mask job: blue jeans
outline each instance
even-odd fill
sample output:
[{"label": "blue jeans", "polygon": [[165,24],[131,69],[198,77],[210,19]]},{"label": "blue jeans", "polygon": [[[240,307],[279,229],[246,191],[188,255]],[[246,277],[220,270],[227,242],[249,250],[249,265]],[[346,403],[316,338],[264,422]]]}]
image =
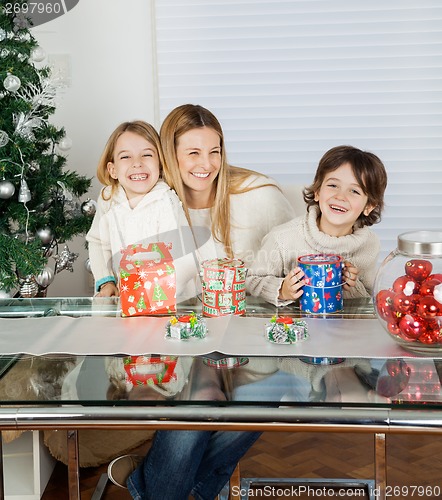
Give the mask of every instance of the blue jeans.
[{"label": "blue jeans", "polygon": [[127,482],[128,489],[134,500],[187,500],[190,493],[198,500],[213,500],[230,478],[239,460],[260,436],[261,432],[214,431],[157,431],[155,435],[150,449],[140,466],[130,475]]}]

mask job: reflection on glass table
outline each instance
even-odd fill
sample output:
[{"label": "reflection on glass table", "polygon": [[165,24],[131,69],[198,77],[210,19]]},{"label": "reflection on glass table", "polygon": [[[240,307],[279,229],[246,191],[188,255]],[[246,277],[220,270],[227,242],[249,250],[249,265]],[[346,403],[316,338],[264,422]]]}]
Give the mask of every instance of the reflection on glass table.
[{"label": "reflection on glass table", "polygon": [[[378,408],[442,408],[442,399],[439,361],[430,359],[379,359],[351,358],[338,365],[311,365],[296,357],[253,357],[229,358],[218,355],[187,357],[148,355],[142,357],[104,356],[77,357],[73,356],[17,356],[13,364],[7,357],[0,378],[0,404],[17,406],[64,404],[106,406],[179,406],[191,404],[196,407],[213,406],[242,408],[253,405],[275,408],[306,406],[310,407],[335,406]],[[217,365],[214,361],[225,361]]]},{"label": "reflection on glass table", "polygon": [[[55,316],[59,315],[76,317],[89,316],[121,316],[121,310],[118,298],[88,297],[47,297],[43,298],[12,298],[0,299],[0,318]],[[371,298],[352,299],[345,302],[343,311],[339,313],[314,315],[302,313],[297,304],[278,308],[256,297],[247,296],[247,303],[246,316],[257,316],[270,317],[276,314],[283,315],[292,315],[296,317],[304,316],[308,317],[347,318],[357,317],[366,318],[374,318],[375,314]],[[201,315],[202,302],[198,297],[184,302],[177,305],[177,313],[183,313],[190,310]]]}]

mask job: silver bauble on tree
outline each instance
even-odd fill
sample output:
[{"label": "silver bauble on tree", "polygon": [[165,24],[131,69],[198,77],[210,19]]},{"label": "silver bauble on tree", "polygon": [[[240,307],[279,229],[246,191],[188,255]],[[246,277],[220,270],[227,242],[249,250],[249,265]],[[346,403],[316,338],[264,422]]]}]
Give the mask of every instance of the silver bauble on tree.
[{"label": "silver bauble on tree", "polygon": [[92,274],[92,272],[90,260],[88,257],[85,261],[85,267],[87,271],[88,272]]},{"label": "silver bauble on tree", "polygon": [[21,85],[21,81],[17,76],[10,74],[8,74],[4,80],[3,85],[6,90],[11,92],[15,92],[19,89]]},{"label": "silver bauble on tree", "polygon": [[40,239],[43,244],[44,245],[48,245],[52,241],[54,236],[52,231],[50,228],[46,227],[46,228],[37,229],[36,234]]},{"label": "silver bauble on tree", "polygon": [[88,198],[85,202],[83,202],[81,206],[81,210],[84,215],[91,216],[91,217],[95,215],[96,211],[97,204],[95,201]]},{"label": "silver bauble on tree", "polygon": [[4,130],[0,130],[0,148],[5,146],[7,144],[9,140],[9,136],[8,135]]},{"label": "silver bauble on tree", "polygon": [[68,137],[66,136],[62,138],[58,144],[58,148],[62,151],[64,152],[70,150],[72,146],[72,140]]},{"label": "silver bauble on tree", "polygon": [[54,278],[54,273],[53,269],[48,266],[45,266],[41,272],[35,277],[35,282],[43,288],[47,287],[53,282]]},{"label": "silver bauble on tree", "polygon": [[31,51],[31,57],[32,61],[36,62],[40,62],[44,60],[46,56],[46,52],[45,51],[42,47],[38,46]]},{"label": "silver bauble on tree", "polygon": [[7,199],[11,198],[14,194],[15,190],[15,187],[11,182],[3,180],[4,181],[0,181],[0,199]]},{"label": "silver bauble on tree", "polygon": [[33,276],[27,276],[19,280],[19,292],[21,297],[26,298],[32,298],[36,296],[39,290],[39,287]]}]

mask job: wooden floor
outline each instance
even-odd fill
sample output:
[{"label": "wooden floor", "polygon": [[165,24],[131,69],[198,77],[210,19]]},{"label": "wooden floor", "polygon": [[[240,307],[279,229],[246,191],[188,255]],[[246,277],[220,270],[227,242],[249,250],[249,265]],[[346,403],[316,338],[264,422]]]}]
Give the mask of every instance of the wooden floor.
[{"label": "wooden floor", "polygon": [[[264,477],[281,478],[286,477],[372,479],[374,474],[373,461],[374,449],[372,436],[363,434],[295,433],[266,432],[241,461],[241,477]],[[435,436],[409,435],[387,435],[387,485],[403,488],[394,490],[390,497],[394,500],[419,498],[440,500],[442,493],[437,494],[436,488],[442,488],[442,439]],[[63,500],[68,498],[67,487],[67,467],[58,463],[42,498],[44,500]],[[100,475],[106,472],[106,465],[98,468],[81,468],[81,490],[82,500],[90,500]],[[277,486],[272,490],[268,490],[264,498],[285,500],[294,498],[301,499],[331,497],[320,490],[316,496],[310,494],[289,496]],[[106,489],[103,500],[127,500],[131,498],[127,491],[110,484]],[[350,492],[347,497],[339,496],[339,498],[369,498]],[[162,498],[160,494],[157,500],[175,500]],[[412,491],[414,485],[422,488]],[[404,490],[407,485],[410,490]]]}]

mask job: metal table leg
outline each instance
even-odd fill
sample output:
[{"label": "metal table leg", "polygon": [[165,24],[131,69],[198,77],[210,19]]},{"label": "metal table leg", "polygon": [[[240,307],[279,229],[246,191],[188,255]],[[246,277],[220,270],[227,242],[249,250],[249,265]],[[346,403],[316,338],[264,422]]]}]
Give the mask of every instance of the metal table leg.
[{"label": "metal table leg", "polygon": [[383,433],[376,433],[375,436],[375,486],[377,494],[377,500],[386,500],[386,435]]},{"label": "metal table leg", "polygon": [[5,498],[4,489],[4,477],[3,462],[3,458],[2,439],[2,433],[0,430],[0,498]]},{"label": "metal table leg", "polygon": [[78,431],[74,430],[68,430],[67,435],[68,466],[68,480],[69,500],[80,500],[79,468],[79,454],[78,435]]}]

